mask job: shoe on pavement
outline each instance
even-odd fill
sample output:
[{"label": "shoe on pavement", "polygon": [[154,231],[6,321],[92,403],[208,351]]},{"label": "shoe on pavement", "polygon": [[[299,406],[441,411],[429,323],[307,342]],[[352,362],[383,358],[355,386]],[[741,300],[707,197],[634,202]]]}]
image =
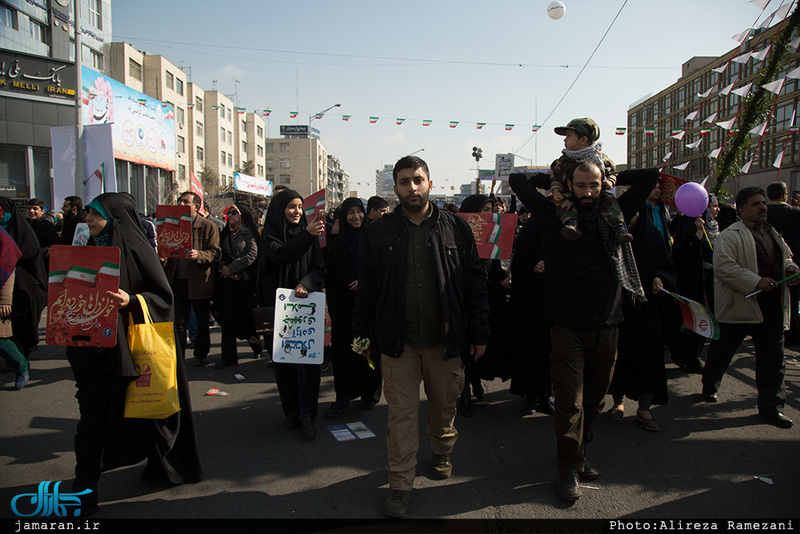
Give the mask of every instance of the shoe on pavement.
[{"label": "shoe on pavement", "polygon": [[533,397],[525,394],[520,410],[524,415],[531,415],[534,413],[536,404]]},{"label": "shoe on pavement", "polygon": [[573,502],[579,499],[582,494],[577,471],[573,469],[567,469],[560,473],[558,484],[558,492],[560,497],[566,501]]},{"label": "shoe on pavement", "polygon": [[305,415],[301,417],[302,425],[302,430],[304,437],[307,441],[311,441],[315,439],[316,435],[316,431],[314,425],[314,423],[310,416]]},{"label": "shoe on pavement", "polygon": [[325,412],[325,417],[329,419],[335,418],[341,415],[347,414],[349,411],[349,402],[345,401],[335,401]]},{"label": "shoe on pavement", "polygon": [[410,490],[402,490],[390,489],[389,495],[388,495],[384,505],[384,515],[391,518],[404,518],[407,514],[408,505],[410,498]]},{"label": "shoe on pavement", "polygon": [[536,411],[548,415],[554,415],[555,411],[554,401],[552,397],[547,397],[537,402],[536,407]]},{"label": "shoe on pavement", "polygon": [[26,372],[16,374],[15,389],[20,390],[28,383],[29,379],[29,371],[24,371]]},{"label": "shoe on pavement", "polygon": [[584,458],[584,470],[578,474],[581,479],[590,481],[595,480],[599,477],[600,473],[589,461],[587,458]]},{"label": "shoe on pavement", "polygon": [[194,366],[199,367],[204,367],[206,364],[206,358],[201,358],[195,357],[194,360]]},{"label": "shoe on pavement", "polygon": [[707,393],[703,392],[702,394],[703,398],[704,401],[708,403],[717,403],[719,399],[718,398],[718,393],[715,392],[711,393]]},{"label": "shoe on pavement", "polygon": [[375,407],[377,403],[374,399],[368,398],[363,398],[360,403],[362,409],[367,411],[371,410]]},{"label": "shoe on pavement", "polygon": [[637,418],[642,424],[645,429],[649,431],[655,432],[660,430],[660,426],[656,419],[651,416],[650,418],[644,418],[639,410],[637,410]]},{"label": "shoe on pavement", "polygon": [[459,414],[465,417],[469,417],[473,414],[474,408],[474,402],[471,397],[468,393],[462,393],[459,398],[457,408]]},{"label": "shoe on pavement", "polygon": [[434,453],[433,456],[433,477],[441,480],[450,478],[452,474],[452,464],[449,454],[444,454],[442,455]]},{"label": "shoe on pavement", "polygon": [[621,421],[624,417],[624,404],[618,404],[613,407],[609,412],[610,419],[613,421]]},{"label": "shoe on pavement", "polygon": [[765,413],[759,413],[760,416],[767,419],[770,422],[776,426],[786,429],[793,427],[793,421],[782,413],[780,411],[771,414]]},{"label": "shoe on pavement", "polygon": [[214,365],[214,369],[218,370],[220,369],[224,369],[230,367],[235,366],[239,363],[238,362],[226,361],[223,361],[219,362]]},{"label": "shoe on pavement", "polygon": [[285,424],[288,429],[293,430],[299,428],[302,424],[299,416],[293,414],[293,415],[286,416]]}]

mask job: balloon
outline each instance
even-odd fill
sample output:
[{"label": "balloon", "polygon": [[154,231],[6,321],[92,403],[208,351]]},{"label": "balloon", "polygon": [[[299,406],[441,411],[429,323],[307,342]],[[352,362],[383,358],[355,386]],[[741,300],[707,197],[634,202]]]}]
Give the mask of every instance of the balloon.
[{"label": "balloon", "polygon": [[675,194],[675,203],[677,208],[685,215],[689,217],[698,217],[703,214],[708,205],[708,193],[704,187],[697,183],[693,182],[687,182],[678,189]]},{"label": "balloon", "polygon": [[547,10],[547,14],[551,19],[556,20],[562,18],[565,13],[566,7],[564,3],[560,1],[554,1],[548,5]]}]

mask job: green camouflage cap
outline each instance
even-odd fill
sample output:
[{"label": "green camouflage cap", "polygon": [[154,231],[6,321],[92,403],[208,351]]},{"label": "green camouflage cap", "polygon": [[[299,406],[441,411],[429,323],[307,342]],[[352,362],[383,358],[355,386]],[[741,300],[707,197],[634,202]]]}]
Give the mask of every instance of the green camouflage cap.
[{"label": "green camouflage cap", "polygon": [[570,121],[566,126],[560,127],[556,127],[554,130],[557,135],[566,135],[566,130],[573,130],[581,137],[585,136],[589,138],[590,142],[594,142],[600,137],[600,129],[596,122],[590,118],[577,118]]}]

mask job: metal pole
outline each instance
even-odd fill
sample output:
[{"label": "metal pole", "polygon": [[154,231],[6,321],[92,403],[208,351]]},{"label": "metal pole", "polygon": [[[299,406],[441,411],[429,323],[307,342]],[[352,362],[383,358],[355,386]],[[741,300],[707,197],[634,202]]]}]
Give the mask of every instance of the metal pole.
[{"label": "metal pole", "polygon": [[81,0],[75,0],[74,5],[74,12],[75,18],[74,23],[76,82],[75,102],[76,124],[75,155],[75,195],[80,196],[87,203],[93,199],[85,199],[85,191],[84,178],[85,174],[82,137],[83,133],[82,114],[82,54],[80,12]]}]

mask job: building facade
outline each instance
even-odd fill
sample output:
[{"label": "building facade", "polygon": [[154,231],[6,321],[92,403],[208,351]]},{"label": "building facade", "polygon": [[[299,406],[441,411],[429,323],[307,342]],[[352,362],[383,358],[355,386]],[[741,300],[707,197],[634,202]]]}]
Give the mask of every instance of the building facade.
[{"label": "building facade", "polygon": [[[779,29],[777,25],[767,30],[756,30],[751,38],[738,47],[719,57],[693,57],[682,66],[682,76],[677,82],[656,94],[634,103],[628,111],[628,164],[630,168],[663,167],[663,172],[699,183],[709,176],[706,186],[710,189],[716,181],[713,171],[717,162],[715,150],[722,149],[722,155],[738,125],[741,104],[746,93],[747,85],[754,82],[769,60],[768,48],[774,40]],[[737,164],[744,167],[748,161],[752,162],[748,169],[726,183],[725,190],[734,193],[747,184],[764,186],[777,179],[787,182],[791,190],[800,190],[800,136],[790,133],[790,125],[800,98],[798,79],[787,78],[777,97],[772,95],[770,116],[763,135],[752,134],[745,159]],[[800,56],[795,46],[789,58],[782,66],[776,78],[780,79],[800,64]],[[734,119],[731,130],[717,125]],[[782,151],[783,157],[779,168],[775,165]],[[742,88],[742,96],[732,91]]]},{"label": "building facade", "polygon": [[283,185],[300,193],[304,198],[326,187],[328,163],[327,151],[319,138],[319,130],[311,129],[312,135],[308,135],[308,125],[281,126],[282,138],[266,138],[265,143],[265,169],[267,181],[272,181],[275,186]]},{"label": "building facade", "polygon": [[383,169],[376,170],[375,176],[376,180],[376,196],[379,196],[387,200],[391,200],[396,198],[394,191],[393,169],[395,165],[384,165]]},{"label": "building facade", "polygon": [[339,206],[350,194],[350,179],[349,175],[343,168],[339,159],[329,154],[327,157],[327,185],[326,198],[327,206]]}]

